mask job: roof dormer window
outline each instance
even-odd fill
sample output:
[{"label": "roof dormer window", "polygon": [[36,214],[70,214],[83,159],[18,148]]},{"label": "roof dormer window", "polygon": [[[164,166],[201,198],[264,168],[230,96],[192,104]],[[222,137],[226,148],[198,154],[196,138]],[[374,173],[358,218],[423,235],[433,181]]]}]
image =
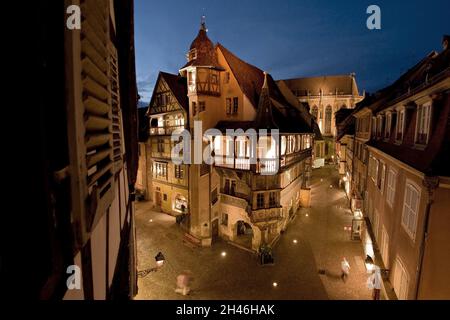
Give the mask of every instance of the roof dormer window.
[{"label": "roof dormer window", "polygon": [[194,48],[190,50],[188,54],[188,61],[191,61],[197,59],[197,50],[198,49]]},{"label": "roof dormer window", "polygon": [[417,107],[417,116],[416,129],[415,140],[416,144],[422,145],[426,145],[428,143],[430,130],[431,118],[431,112],[432,110],[431,105],[431,101]]},{"label": "roof dormer window", "polygon": [[397,119],[396,130],[396,140],[398,141],[403,141],[405,122],[405,116],[406,112],[404,108],[403,110],[399,111]]}]

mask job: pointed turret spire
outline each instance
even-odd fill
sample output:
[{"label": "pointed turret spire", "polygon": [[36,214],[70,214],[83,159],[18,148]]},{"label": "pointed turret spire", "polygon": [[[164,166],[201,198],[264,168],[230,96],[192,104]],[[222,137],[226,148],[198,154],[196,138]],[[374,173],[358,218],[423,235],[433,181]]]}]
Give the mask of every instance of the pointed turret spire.
[{"label": "pointed turret spire", "polygon": [[207,32],[208,32],[207,28],[206,27],[206,16],[204,15],[202,15],[201,19],[201,23],[200,30]]},{"label": "pointed turret spire", "polygon": [[259,100],[256,118],[255,120],[255,124],[258,129],[278,129],[278,127],[275,123],[272,113],[272,104],[269,92],[268,77],[267,72],[264,72],[264,84],[263,84]]}]

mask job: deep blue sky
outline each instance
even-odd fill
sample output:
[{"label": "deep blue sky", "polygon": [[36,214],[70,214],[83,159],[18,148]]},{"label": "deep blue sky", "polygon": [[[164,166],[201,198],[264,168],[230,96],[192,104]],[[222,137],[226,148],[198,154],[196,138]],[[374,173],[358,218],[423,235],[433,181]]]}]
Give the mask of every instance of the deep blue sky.
[{"label": "deep blue sky", "polygon": [[[159,71],[176,73],[185,62],[185,55],[199,28],[200,18],[203,13],[207,16],[208,35],[214,43],[219,42],[242,59],[270,73],[276,79],[321,75],[346,74],[355,72],[360,90],[372,92],[386,86],[432,50],[441,50],[441,35],[450,33],[450,0],[409,1],[391,0],[387,1],[375,0],[348,0],[342,1],[310,0],[169,0],[161,1],[135,0],[135,19],[136,63],[139,91],[145,102],[149,100]],[[366,8],[373,3],[381,7],[382,30],[369,31],[366,27]]]}]

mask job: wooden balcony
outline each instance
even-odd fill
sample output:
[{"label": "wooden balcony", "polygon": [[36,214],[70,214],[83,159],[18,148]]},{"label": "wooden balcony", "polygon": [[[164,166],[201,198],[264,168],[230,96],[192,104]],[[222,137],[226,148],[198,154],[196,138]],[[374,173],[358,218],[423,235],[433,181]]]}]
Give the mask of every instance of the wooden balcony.
[{"label": "wooden balcony", "polygon": [[312,149],[310,148],[308,149],[302,150],[298,152],[286,155],[281,157],[280,162],[282,168],[301,161],[307,158],[312,156]]},{"label": "wooden balcony", "polygon": [[160,127],[152,128],[150,130],[150,135],[153,136],[171,135],[175,130],[180,130],[180,131],[185,129],[185,126],[168,126],[164,127]]},{"label": "wooden balcony", "polygon": [[280,159],[268,158],[258,158],[253,166],[252,166],[250,158],[236,157],[236,158],[220,155],[216,155],[214,165],[218,167],[240,170],[251,170],[256,173],[261,174],[267,175],[271,174],[275,174],[282,169],[307,158],[312,156],[312,149],[310,148],[298,152],[282,156]]}]

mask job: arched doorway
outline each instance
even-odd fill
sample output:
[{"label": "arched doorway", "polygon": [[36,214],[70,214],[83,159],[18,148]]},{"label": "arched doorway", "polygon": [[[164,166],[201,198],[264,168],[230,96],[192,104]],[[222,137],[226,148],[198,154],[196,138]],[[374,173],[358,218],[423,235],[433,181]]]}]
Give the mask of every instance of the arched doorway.
[{"label": "arched doorway", "polygon": [[251,225],[241,220],[240,220],[236,222],[234,231],[235,233],[235,242],[238,244],[250,249],[252,248],[253,230]]}]

